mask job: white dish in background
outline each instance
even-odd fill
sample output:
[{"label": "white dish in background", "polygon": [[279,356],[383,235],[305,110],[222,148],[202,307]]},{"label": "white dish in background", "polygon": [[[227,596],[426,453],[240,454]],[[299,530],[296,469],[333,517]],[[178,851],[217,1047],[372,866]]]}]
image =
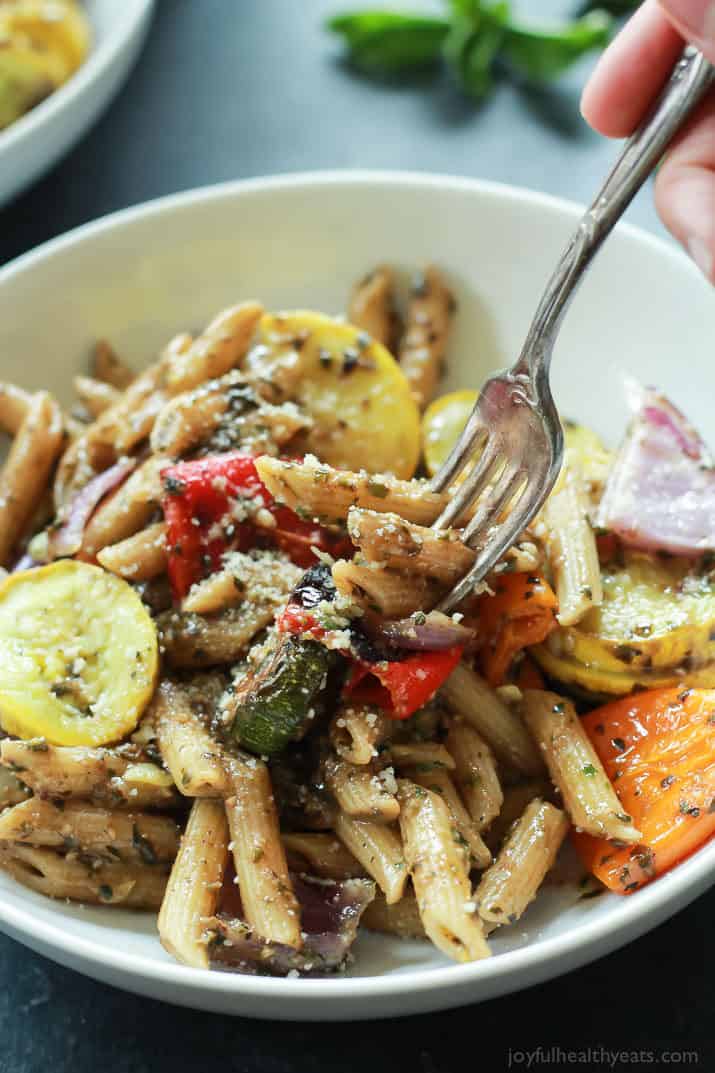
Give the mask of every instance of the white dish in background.
[{"label": "white dish in background", "polygon": [[[407,268],[432,258],[448,271],[460,302],[448,384],[477,387],[487,372],[510,361],[518,350],[545,279],[580,211],[578,207],[524,191],[466,180],[406,174],[341,173],[298,176],[238,183],[176,196],[106,218],[47,244],[0,271],[0,376],[34,388],[46,386],[68,400],[71,374],[83,369],[91,341],[104,335],[137,364],[147,359],[175,332],[196,327],[223,306],[246,297],[259,297],[270,308],[303,306],[338,312],[353,281],[380,260]],[[610,895],[578,902],[568,887],[545,890],[518,925],[493,937],[494,958],[466,966],[452,965],[430,946],[372,935],[359,939],[355,964],[346,976],[321,980],[267,979],[197,971],[177,964],[159,946],[153,917],[105,908],[84,908],[48,901],[0,875],[0,928],[37,951],[105,982],[164,1000],[213,1011],[259,1017],[313,1020],[373,1018],[429,1011],[472,1002],[522,988],[577,967],[637,937],[684,906],[715,881],[715,841],[668,874],[629,898]],[[585,421],[613,441],[621,435],[627,415],[622,386],[624,372],[660,386],[708,434],[714,382],[711,345],[715,332],[715,296],[690,263],[675,249],[639,231],[623,226],[609,241],[568,318],[555,359],[555,393],[563,413]]]},{"label": "white dish in background", "polygon": [[136,59],[147,32],[154,7],[154,0],[83,0],[93,33],[91,48],[86,60],[72,78],[37,106],[0,133],[0,207],[52,167],[93,124],[119,89]]}]

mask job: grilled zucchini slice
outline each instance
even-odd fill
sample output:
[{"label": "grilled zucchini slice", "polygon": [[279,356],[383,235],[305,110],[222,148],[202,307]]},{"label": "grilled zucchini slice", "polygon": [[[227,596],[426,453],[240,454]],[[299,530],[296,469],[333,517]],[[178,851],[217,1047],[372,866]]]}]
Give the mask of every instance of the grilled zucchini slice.
[{"label": "grilled zucchini slice", "polygon": [[42,738],[55,745],[96,746],[119,740],[134,729],[154,690],[158,667],[158,647],[155,626],[136,593],[125,581],[90,564],[63,559],[45,567],[9,576],[0,589],[0,722],[7,733],[23,738]]},{"label": "grilled zucchini slice", "polygon": [[328,672],[336,659],[336,653],[315,641],[282,636],[255,672],[251,672],[236,686],[232,705],[234,716],[233,733],[243,748],[260,755],[270,755],[282,751],[290,742],[299,740],[306,732],[315,716],[318,699],[326,684]]},{"label": "grilled zucchini slice", "polygon": [[552,678],[597,697],[627,694],[636,688],[652,688],[685,682],[710,688],[715,686],[715,576],[705,560],[699,564],[680,558],[651,556],[636,552],[626,552],[620,562],[605,566],[602,571],[603,604],[591,610],[578,624],[554,631],[545,643],[532,650],[539,663]]}]

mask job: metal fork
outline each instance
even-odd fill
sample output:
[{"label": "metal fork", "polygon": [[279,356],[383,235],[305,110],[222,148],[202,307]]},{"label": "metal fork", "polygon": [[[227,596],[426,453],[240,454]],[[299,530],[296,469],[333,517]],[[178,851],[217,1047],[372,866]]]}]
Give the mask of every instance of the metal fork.
[{"label": "metal fork", "polygon": [[510,369],[486,381],[457,444],[430,484],[431,491],[445,492],[480,450],[477,461],[432,527],[440,531],[453,526],[486,489],[463,533],[463,541],[478,552],[474,566],[440,603],[437,609],[450,613],[491,569],[538,512],[556,481],[563,460],[563,431],[549,385],[549,371],[553,349],[567,309],[597,252],[663,155],[671,141],[711,85],[715,84],[715,69],[696,48],[686,47],[652,112],[628,142],[597,197],[580,222],[544,292],[517,363]]}]

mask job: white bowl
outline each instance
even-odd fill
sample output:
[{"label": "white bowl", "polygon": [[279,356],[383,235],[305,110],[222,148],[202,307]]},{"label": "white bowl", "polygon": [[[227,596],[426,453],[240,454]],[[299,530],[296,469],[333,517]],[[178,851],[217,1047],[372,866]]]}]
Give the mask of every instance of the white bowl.
[{"label": "white bowl", "polygon": [[[149,358],[173,332],[199,325],[221,306],[249,296],[260,297],[270,307],[312,306],[329,311],[342,311],[351,282],[373,264],[385,259],[406,268],[432,258],[449,270],[460,305],[449,383],[477,387],[487,371],[509,361],[517,352],[542,286],[580,210],[574,206],[525,191],[458,179],[402,174],[343,173],[310,175],[238,183],[169,198],[104,219],[47,244],[0,271],[0,376],[35,388],[45,384],[67,398],[70,374],[83,368],[91,340],[104,335],[138,363]],[[428,1011],[477,1001],[527,986],[579,966],[637,937],[687,904],[715,880],[714,841],[665,876],[627,899],[612,894],[578,902],[571,887],[546,889],[519,924],[493,937],[494,958],[467,966],[452,965],[426,945],[368,935],[359,940],[355,965],[346,976],[324,980],[260,979],[187,969],[171,960],[158,943],[153,916],[53,903],[0,876],[0,927],[30,947],[94,977],[138,993],[209,1010],[260,1017],[313,1020],[370,1018]],[[614,441],[622,431],[626,415],[622,386],[624,372],[661,386],[704,430],[708,430],[714,379],[711,343],[715,333],[715,298],[691,264],[672,247],[625,226],[609,242],[569,316],[555,360],[556,393],[564,413],[585,421]]]},{"label": "white bowl", "polygon": [[93,31],[92,49],[85,62],[72,78],[38,106],[0,133],[0,207],[45,172],[78,141],[97,119],[119,89],[136,59],[147,32],[154,6],[154,0],[83,0]]}]

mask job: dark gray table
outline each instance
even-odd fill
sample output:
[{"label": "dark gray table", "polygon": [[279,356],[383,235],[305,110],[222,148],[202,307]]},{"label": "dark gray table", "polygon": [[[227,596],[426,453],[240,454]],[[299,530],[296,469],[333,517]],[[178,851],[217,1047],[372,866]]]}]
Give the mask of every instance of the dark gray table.
[{"label": "dark gray table", "polygon": [[[478,112],[440,83],[379,88],[345,71],[336,60],[334,46],[319,29],[322,15],[340,5],[340,0],[163,0],[146,49],[126,89],[97,127],[54,173],[0,214],[0,263],[61,232],[107,212],[177,190],[237,177],[318,168],[375,167],[447,171],[516,183],[577,199],[586,199],[611,159],[614,150],[583,128],[576,109],[583,67],[552,91],[524,92],[505,86]],[[94,1069],[120,1073],[177,1073],[190,1069],[236,1073],[359,1073],[404,1070],[408,1073],[454,1073],[464,1065],[490,1071],[508,1068],[508,1048],[697,1049],[700,1070],[715,1069],[715,1045],[709,979],[715,935],[707,895],[651,935],[592,966],[536,989],[469,1009],[412,1020],[358,1026],[299,1026],[241,1021],[185,1011],[118,992],[61,969],[0,936],[0,1073],[78,1073]],[[647,194],[634,207],[631,218],[655,230],[659,226]],[[539,0],[538,11],[566,10],[564,2]],[[580,1064],[584,1069],[609,1069],[606,1059]],[[660,1060],[642,1068],[666,1068]],[[621,1061],[614,1068],[641,1068]]]}]

